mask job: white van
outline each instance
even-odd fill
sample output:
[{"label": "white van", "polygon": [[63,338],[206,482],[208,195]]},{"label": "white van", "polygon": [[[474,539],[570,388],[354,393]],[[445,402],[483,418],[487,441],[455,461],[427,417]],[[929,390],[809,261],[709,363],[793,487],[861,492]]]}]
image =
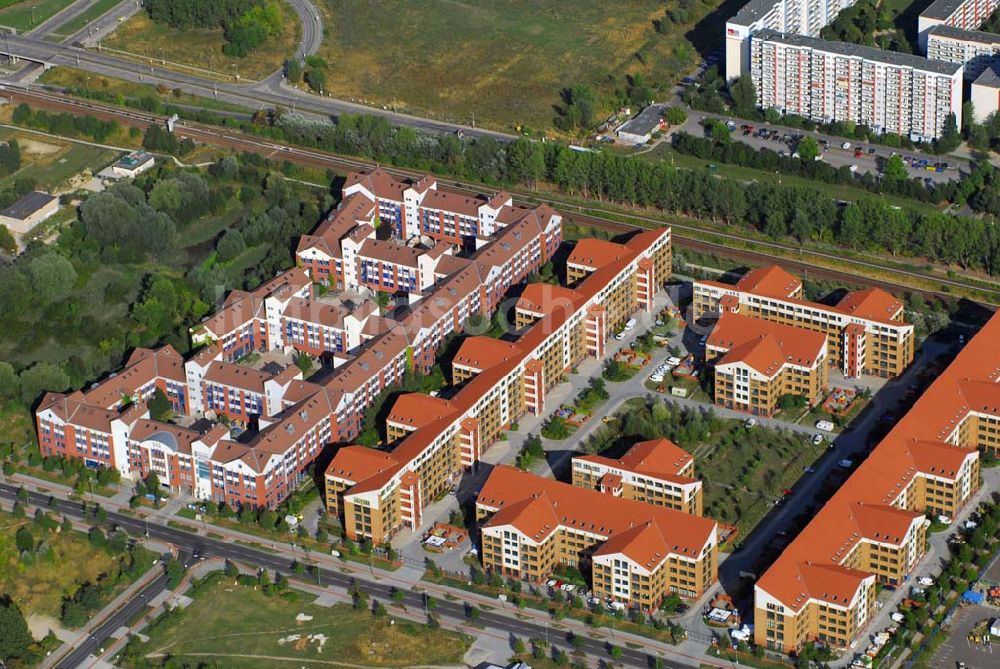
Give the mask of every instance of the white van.
[{"label": "white van", "polygon": [[816,429],[828,432],[832,432],[835,426],[832,422],[823,420],[819,420],[815,425]]},{"label": "white van", "polygon": [[632,330],[635,326],[637,321],[633,318],[631,318],[625,323],[624,328],[627,331]]}]

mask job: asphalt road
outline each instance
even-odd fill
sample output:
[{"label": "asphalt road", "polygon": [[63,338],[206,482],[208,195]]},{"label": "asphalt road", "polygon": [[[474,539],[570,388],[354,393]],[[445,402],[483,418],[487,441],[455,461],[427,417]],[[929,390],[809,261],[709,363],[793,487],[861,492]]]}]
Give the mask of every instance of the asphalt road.
[{"label": "asphalt road", "polygon": [[[182,556],[197,555],[236,561],[249,565],[290,573],[290,564],[287,558],[239,544],[220,541],[109,511],[106,523],[119,526],[135,536],[142,536],[147,530],[150,538],[180,547]],[[482,610],[476,624],[494,632],[526,639],[531,638],[548,639],[551,644],[569,652],[580,650],[592,657],[610,658],[608,642],[585,637],[574,646],[568,632],[505,615],[495,610]],[[164,586],[166,579],[165,575],[140,592],[143,596],[134,598],[95,631],[88,640],[58,666],[68,668],[78,666],[81,660],[101,647],[112,632],[143,608]],[[353,585],[367,592],[373,599],[389,604],[394,588],[388,585],[356,575],[351,576],[326,568],[319,568],[320,585],[346,590]],[[28,491],[28,503],[73,517],[84,518],[80,503],[57,498],[50,504],[50,496]],[[456,623],[469,623],[465,602],[436,598],[435,615]],[[634,667],[649,667],[654,655],[619,643],[623,655],[615,662]],[[403,605],[412,610],[421,610],[425,607],[424,594],[404,589]],[[0,482],[0,496],[13,500],[18,498],[17,487]],[[670,669],[681,669],[689,666],[661,657],[661,666]]]},{"label": "asphalt road", "polygon": [[[166,588],[167,580],[166,573],[161,573],[134,597],[128,601],[105,621],[100,625],[83,641],[78,644],[71,653],[58,662],[57,669],[71,669],[84,665],[86,659],[91,655],[98,656],[105,643],[116,630],[128,624],[130,620],[144,610],[148,603]],[[187,559],[187,555],[181,554],[180,559]]]}]

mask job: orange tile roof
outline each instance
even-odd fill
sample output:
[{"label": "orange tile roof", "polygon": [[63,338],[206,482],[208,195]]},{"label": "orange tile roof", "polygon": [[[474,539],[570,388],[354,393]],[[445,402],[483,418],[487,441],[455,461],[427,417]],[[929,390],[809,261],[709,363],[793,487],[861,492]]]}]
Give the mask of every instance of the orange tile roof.
[{"label": "orange tile roof", "polygon": [[357,483],[393,468],[398,467],[399,463],[391,454],[363,446],[351,445],[342,447],[337,451],[326,470],[326,476],[331,476]]},{"label": "orange tile roof", "polygon": [[[886,506],[893,504],[917,475],[925,474],[954,481],[962,461],[979,456],[975,449],[956,447],[944,442],[971,411],[985,408],[992,412],[994,404],[979,395],[980,391],[991,394],[1000,378],[1000,315],[994,315],[929,387],[796,538],[755,584],[796,611],[802,607],[810,596],[820,597],[822,588],[809,586],[799,572],[805,563],[831,565],[840,563],[861,538],[855,513],[858,503]],[[898,528],[898,520],[884,524],[880,516],[879,523],[889,535]],[[860,575],[854,574],[856,585],[860,584]]]},{"label": "orange tile roof", "polygon": [[892,295],[881,289],[872,287],[866,289],[849,292],[836,304],[837,308],[843,312],[863,318],[875,320],[891,320],[898,314],[903,307],[903,303]]},{"label": "orange tile roof", "polygon": [[390,412],[386,419],[387,422],[394,423],[411,428],[420,428],[438,419],[455,414],[456,408],[450,401],[440,398],[414,392],[400,395],[393,404]]},{"label": "orange tile roof", "polygon": [[608,241],[590,238],[578,240],[567,260],[567,264],[582,266],[587,268],[594,269],[608,265],[622,259],[628,255],[628,250],[626,246]]},{"label": "orange tile roof", "polygon": [[118,405],[124,397],[132,397],[142,387],[159,378],[168,379],[181,384],[186,383],[183,357],[169,344],[154,350],[143,348],[136,348],[129,357],[124,368],[84,391],[84,399],[87,403],[106,409]]},{"label": "orange tile roof", "polygon": [[612,536],[594,552],[595,556],[622,554],[646,569],[654,572],[669,556],[669,544],[661,529],[661,524],[653,521],[647,521],[642,524],[625,530]]},{"label": "orange tile roof", "polygon": [[544,283],[529,283],[524,288],[516,303],[516,309],[539,314],[543,314],[555,308],[568,308],[577,302],[580,296],[578,292],[572,289],[561,286]]},{"label": "orange tile roof", "polygon": [[788,298],[802,287],[801,281],[778,265],[773,265],[750,270],[737,281],[736,287],[741,290],[765,296],[780,298]]},{"label": "orange tile roof", "polygon": [[[563,527],[589,532],[610,539],[644,524],[653,523],[659,534],[659,541],[651,543],[652,533],[628,534],[611,545],[618,552],[646,554],[651,545],[664,556],[671,553],[696,560],[713,537],[717,526],[715,521],[668,508],[612,496],[527,473],[506,465],[497,465],[491,472],[477,498],[477,506],[498,512],[483,525],[488,527],[510,524],[535,541],[542,541],[554,531],[553,520]],[[514,504],[517,513],[500,515],[504,509]]]},{"label": "orange tile roof", "polygon": [[482,371],[489,369],[503,362],[520,358],[522,353],[520,347],[516,344],[485,336],[471,336],[463,339],[462,343],[453,359],[452,364],[468,367]]},{"label": "orange tile roof", "polygon": [[612,459],[597,455],[582,455],[573,457],[574,461],[590,462],[649,476],[672,480],[680,479],[684,482],[692,482],[697,479],[679,475],[681,471],[688,467],[693,460],[691,455],[665,437],[636,443],[619,459]]},{"label": "orange tile roof", "polygon": [[[826,335],[820,332],[734,313],[724,313],[716,323],[707,340],[707,346],[730,349],[724,357],[729,362],[742,359],[736,349],[744,345],[769,341],[765,348],[755,346],[743,352],[752,355],[761,366],[774,362],[778,363],[787,362],[802,366],[812,367],[824,350],[827,339]],[[763,371],[762,367],[752,364],[751,359],[746,359],[754,368]]]}]

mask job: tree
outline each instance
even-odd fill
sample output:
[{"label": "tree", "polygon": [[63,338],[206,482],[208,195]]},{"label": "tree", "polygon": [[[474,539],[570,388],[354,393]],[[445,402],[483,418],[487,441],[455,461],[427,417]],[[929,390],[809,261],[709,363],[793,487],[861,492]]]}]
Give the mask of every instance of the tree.
[{"label": "tree", "polygon": [[687,114],[683,107],[677,106],[666,108],[664,113],[664,117],[670,125],[675,126],[682,125],[687,119]]},{"label": "tree", "polygon": [[0,398],[5,399],[12,399],[18,396],[20,388],[20,382],[11,364],[5,361],[0,361]]},{"label": "tree", "polygon": [[902,181],[908,178],[907,168],[901,156],[897,154],[890,157],[886,162],[883,173],[886,179],[890,181]]},{"label": "tree", "polygon": [[593,88],[587,85],[578,85],[563,90],[562,95],[564,103],[563,115],[560,124],[564,129],[573,130],[589,128],[593,123],[597,108],[597,96]]},{"label": "tree", "polygon": [[77,274],[71,262],[57,253],[52,252],[37,256],[29,261],[26,268],[27,274],[32,283],[35,293],[40,300],[46,303],[56,302],[66,296],[76,282]]},{"label": "tree", "polygon": [[303,73],[302,63],[296,58],[287,60],[285,64],[285,74],[288,80],[293,83],[298,83],[302,81]]},{"label": "tree", "polygon": [[168,422],[173,413],[173,408],[168,397],[159,387],[156,387],[148,403],[148,407],[151,417],[156,421]]},{"label": "tree", "polygon": [[935,151],[941,154],[950,153],[958,148],[961,143],[961,136],[958,130],[957,120],[954,113],[949,113],[946,118],[940,135],[934,144]]},{"label": "tree", "polygon": [[2,596],[0,600],[0,659],[5,661],[21,657],[26,654],[30,646],[34,641],[22,612],[8,596]]},{"label": "tree", "polygon": [[311,68],[305,72],[305,81],[314,92],[322,93],[326,84],[326,75],[323,69]]},{"label": "tree", "polygon": [[227,262],[237,257],[245,250],[246,246],[244,238],[240,230],[232,229],[226,231],[219,240],[216,246],[218,257],[221,262]]},{"label": "tree", "polygon": [[805,136],[798,144],[797,151],[803,161],[813,161],[820,153],[819,145],[816,139],[811,136]]},{"label": "tree", "polygon": [[34,546],[34,538],[27,526],[22,526],[17,531],[15,535],[15,540],[17,549],[20,553],[33,551]]},{"label": "tree", "polygon": [[729,87],[729,92],[732,99],[734,108],[742,112],[753,110],[757,104],[757,93],[751,77],[748,75],[742,75],[733,80]]},{"label": "tree", "polygon": [[0,225],[0,249],[10,254],[17,252],[17,244],[15,239],[6,225]]},{"label": "tree", "polygon": [[71,384],[69,378],[63,370],[51,363],[45,362],[40,362],[22,371],[19,378],[21,389],[21,398],[25,405],[31,405],[43,391],[63,391]]}]

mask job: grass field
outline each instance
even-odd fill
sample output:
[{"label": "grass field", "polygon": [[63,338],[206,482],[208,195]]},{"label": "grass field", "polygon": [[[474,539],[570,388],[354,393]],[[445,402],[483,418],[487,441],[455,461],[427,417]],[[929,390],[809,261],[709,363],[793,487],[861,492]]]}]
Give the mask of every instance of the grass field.
[{"label": "grass field", "polygon": [[182,31],[152,22],[142,11],[126,21],[102,41],[102,46],[128,53],[144,62],[167,61],[162,65],[176,69],[197,68],[204,77],[213,71],[222,79],[229,79],[238,75],[241,79],[260,80],[281,68],[285,60],[293,54],[298,43],[300,28],[295,13],[283,2],[285,32],[278,37],[270,40],[246,58],[229,57],[222,52],[225,40],[221,29]]},{"label": "grass field", "polygon": [[[470,642],[468,637],[399,620],[390,626],[388,619],[376,619],[369,611],[357,611],[346,605],[321,607],[311,604],[313,597],[293,590],[281,597],[269,597],[247,586],[236,586],[222,575],[213,577],[199,588],[191,605],[180,614],[148,629],[149,641],[137,647],[150,660],[165,660],[167,655],[177,660],[195,662],[212,657],[220,666],[260,669],[278,666],[320,666],[324,664],[344,666],[393,667],[419,665],[458,665]],[[309,635],[324,635],[323,643]]]},{"label": "grass field", "polygon": [[11,2],[10,0],[0,0],[0,25],[15,28],[19,32],[26,32],[37,26],[59,11],[71,4],[75,0],[23,0]]},{"label": "grass field", "polygon": [[184,93],[178,95],[173,92],[161,93],[155,86],[130,82],[125,80],[102,76],[71,67],[55,67],[44,72],[40,78],[42,83],[63,87],[78,87],[118,95],[127,98],[142,98],[157,97],[170,104],[195,106],[219,111],[250,112],[245,108],[217,100]]},{"label": "grass field", "polygon": [[28,177],[34,178],[40,187],[47,190],[57,190],[68,185],[71,178],[89,168],[95,173],[115,160],[119,154],[115,151],[61,140],[31,133],[14,131],[0,127],[0,140],[6,141],[13,137],[17,139],[22,151],[22,166],[18,171],[0,179],[0,187],[12,184],[17,178]]},{"label": "grass field", "polygon": [[[665,5],[658,0],[638,0],[611,4],[594,0],[385,0],[372,12],[369,0],[318,0],[325,16],[325,34],[321,53],[335,69],[327,76],[327,90],[336,97],[356,99],[428,116],[471,122],[506,129],[519,125],[542,129],[551,127],[562,88],[583,83],[595,84],[605,95],[625,86],[625,74],[643,72],[649,81],[671,81],[693,62],[694,52],[679,27],[670,34],[657,34],[653,22],[663,17]],[[708,0],[698,5],[701,17],[720,4],[720,0]]]},{"label": "grass field", "polygon": [[[0,593],[9,594],[22,608],[27,615],[36,614],[58,618],[62,599],[66,595],[72,594],[81,583],[94,580],[112,567],[114,560],[103,550],[94,549],[83,534],[76,532],[47,533],[44,537],[52,547],[54,557],[51,562],[39,559],[29,566],[20,561],[15,542],[15,534],[18,528],[31,522],[31,518],[17,519],[7,512],[0,512]],[[43,538],[36,531],[37,539]]]},{"label": "grass field", "polygon": [[83,28],[90,22],[99,17],[121,2],[121,0],[99,0],[75,18],[61,26],[57,31],[51,35],[67,37]]}]

